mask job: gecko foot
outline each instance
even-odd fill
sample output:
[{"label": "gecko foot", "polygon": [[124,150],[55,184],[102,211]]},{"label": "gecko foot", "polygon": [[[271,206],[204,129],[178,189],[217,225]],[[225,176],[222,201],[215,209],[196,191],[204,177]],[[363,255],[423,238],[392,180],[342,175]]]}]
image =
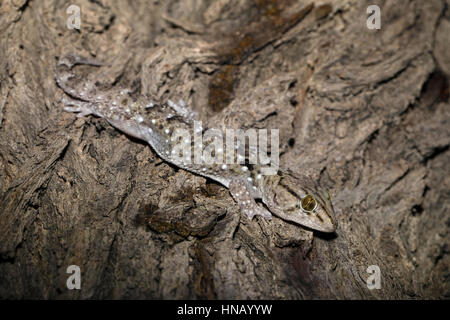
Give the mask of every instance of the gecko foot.
[{"label": "gecko foot", "polygon": [[248,186],[244,181],[236,180],[230,181],[229,189],[231,194],[240,207],[241,210],[251,221],[255,215],[259,215],[263,217],[268,220],[271,220],[272,214],[266,209],[258,205],[255,200],[252,196]]},{"label": "gecko foot", "polygon": [[92,59],[72,54],[68,54],[60,59],[58,62],[58,66],[64,65],[71,69],[76,65],[87,65],[98,66],[102,66],[106,65],[105,63]]},{"label": "gecko foot", "polygon": [[83,117],[89,115],[93,113],[92,111],[91,104],[83,101],[70,100],[65,98],[64,97],[61,101],[65,106],[63,110],[68,112],[77,113],[77,117]]},{"label": "gecko foot", "polygon": [[83,101],[87,101],[91,100],[88,95],[95,96],[95,87],[93,83],[88,82],[84,81],[75,75],[72,69],[76,65],[82,65],[103,66],[107,64],[91,59],[76,55],[70,54],[63,57],[59,60],[57,64],[55,73],[56,81],[59,87],[70,96],[79,99]]},{"label": "gecko foot", "polygon": [[188,108],[183,100],[179,100],[178,104],[173,102],[172,100],[168,100],[168,104],[176,113],[187,121],[187,123],[190,123],[198,119],[198,114],[190,109],[191,108]]}]

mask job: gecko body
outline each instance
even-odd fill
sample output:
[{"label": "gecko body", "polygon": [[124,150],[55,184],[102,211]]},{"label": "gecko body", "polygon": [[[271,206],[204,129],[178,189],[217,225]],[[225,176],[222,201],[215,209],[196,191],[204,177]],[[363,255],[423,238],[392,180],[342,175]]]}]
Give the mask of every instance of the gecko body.
[{"label": "gecko body", "polygon": [[[226,152],[220,148],[215,148],[213,154],[224,160],[218,163],[195,158],[195,154],[202,154],[202,150],[211,149],[217,138],[211,137],[198,142],[205,129],[198,125],[197,115],[186,106],[183,101],[175,102],[171,100],[161,103],[149,100],[141,96],[132,95],[128,89],[116,89],[100,90],[93,82],[80,80],[74,72],[73,67],[81,64],[101,66],[99,62],[74,55],[67,55],[59,60],[56,69],[56,83],[70,98],[62,99],[65,111],[78,113],[78,117],[86,116],[91,114],[105,119],[115,128],[129,135],[148,143],[157,154],[162,159],[180,168],[211,179],[228,188],[233,198],[239,206],[242,212],[252,219],[256,214],[270,220],[273,214],[285,220],[291,221],[314,230],[325,232],[334,232],[337,225],[329,196],[309,177],[286,170],[281,170],[271,175],[263,174],[262,165],[251,165],[244,161],[245,155],[238,145],[233,152]],[[257,205],[256,199],[261,199],[264,205]]]}]

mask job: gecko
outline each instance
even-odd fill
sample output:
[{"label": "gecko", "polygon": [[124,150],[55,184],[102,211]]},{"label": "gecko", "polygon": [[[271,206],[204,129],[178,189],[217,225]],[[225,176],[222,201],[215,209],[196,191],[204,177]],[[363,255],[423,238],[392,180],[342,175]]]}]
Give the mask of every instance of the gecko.
[{"label": "gecko", "polygon": [[[311,178],[287,169],[280,168],[273,174],[262,174],[262,165],[253,165],[240,161],[229,163],[212,163],[205,161],[191,161],[176,153],[180,151],[176,147],[185,137],[173,137],[176,131],[182,130],[191,137],[203,133],[206,129],[194,125],[198,115],[181,100],[177,103],[170,100],[161,103],[133,93],[129,88],[119,88],[100,89],[94,81],[81,79],[74,72],[75,65],[89,65],[99,67],[105,65],[97,60],[70,54],[60,58],[56,65],[55,76],[56,82],[66,95],[61,101],[64,106],[63,111],[75,113],[80,117],[91,115],[103,118],[113,127],[126,134],[148,143],[156,154],[163,160],[189,172],[211,179],[226,187],[242,212],[251,220],[258,215],[270,221],[274,215],[286,221],[295,223],[309,229],[327,233],[335,232],[337,223],[329,193]],[[211,141],[203,141],[203,145],[197,146],[188,139],[185,144],[195,152],[194,148],[208,148]],[[237,149],[233,156],[240,156]]]}]

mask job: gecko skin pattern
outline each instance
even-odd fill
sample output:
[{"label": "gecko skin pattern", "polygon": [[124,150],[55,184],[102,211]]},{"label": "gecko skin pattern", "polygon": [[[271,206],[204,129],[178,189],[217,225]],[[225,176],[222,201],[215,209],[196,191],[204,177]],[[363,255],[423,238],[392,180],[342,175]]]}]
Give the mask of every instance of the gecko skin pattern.
[{"label": "gecko skin pattern", "polygon": [[[174,145],[180,141],[174,141],[172,134],[177,129],[187,130],[191,136],[202,133],[205,129],[199,128],[194,125],[196,114],[186,107],[182,101],[177,104],[170,100],[158,104],[143,97],[136,97],[130,94],[130,90],[117,88],[101,90],[92,81],[82,80],[73,73],[74,65],[84,65],[102,66],[99,62],[74,55],[67,55],[59,60],[56,69],[56,83],[71,99],[62,99],[65,111],[78,113],[78,118],[92,114],[105,119],[115,128],[131,136],[147,142],[162,159],[180,168],[211,179],[228,188],[233,198],[239,206],[242,212],[252,219],[256,214],[270,220],[273,214],[281,218],[321,232],[334,232],[337,226],[330,197],[311,178],[285,170],[279,170],[275,175],[262,175],[260,166],[243,165],[242,162],[230,164],[206,164],[202,161],[198,164],[194,161],[184,161],[179,157],[174,157]],[[265,206],[257,204],[256,199],[261,199]],[[209,141],[202,141],[207,149]],[[195,144],[191,144],[192,150]]]}]

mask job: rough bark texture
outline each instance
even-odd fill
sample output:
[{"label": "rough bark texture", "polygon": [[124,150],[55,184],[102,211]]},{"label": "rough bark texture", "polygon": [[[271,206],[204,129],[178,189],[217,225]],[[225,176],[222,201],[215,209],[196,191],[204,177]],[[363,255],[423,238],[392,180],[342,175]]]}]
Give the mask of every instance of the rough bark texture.
[{"label": "rough bark texture", "polygon": [[[2,0],[0,6],[0,298],[108,298],[273,299],[370,299],[449,298],[450,142],[449,76],[450,72],[450,0],[411,1],[406,0],[366,1],[354,0],[298,1],[284,0],[76,1],[81,8],[81,30],[69,30],[66,26],[68,1]],[[105,85],[133,87],[142,94],[181,98],[188,102],[208,125],[218,122],[230,127],[280,128],[282,166],[311,175],[331,191],[339,225],[336,235],[321,235],[276,218],[269,222],[257,218],[251,222],[244,218],[226,189],[215,183],[167,165],[158,158],[150,147],[116,131],[104,120],[92,117],[80,119],[62,111],[59,101],[63,95],[53,79],[56,59],[69,52],[95,57],[110,64],[103,68],[79,68]],[[66,289],[67,266],[78,265],[83,273],[81,290]],[[381,30],[368,30],[366,9],[371,3],[381,6]],[[381,290],[368,290],[366,283],[369,265],[381,267]]]}]

